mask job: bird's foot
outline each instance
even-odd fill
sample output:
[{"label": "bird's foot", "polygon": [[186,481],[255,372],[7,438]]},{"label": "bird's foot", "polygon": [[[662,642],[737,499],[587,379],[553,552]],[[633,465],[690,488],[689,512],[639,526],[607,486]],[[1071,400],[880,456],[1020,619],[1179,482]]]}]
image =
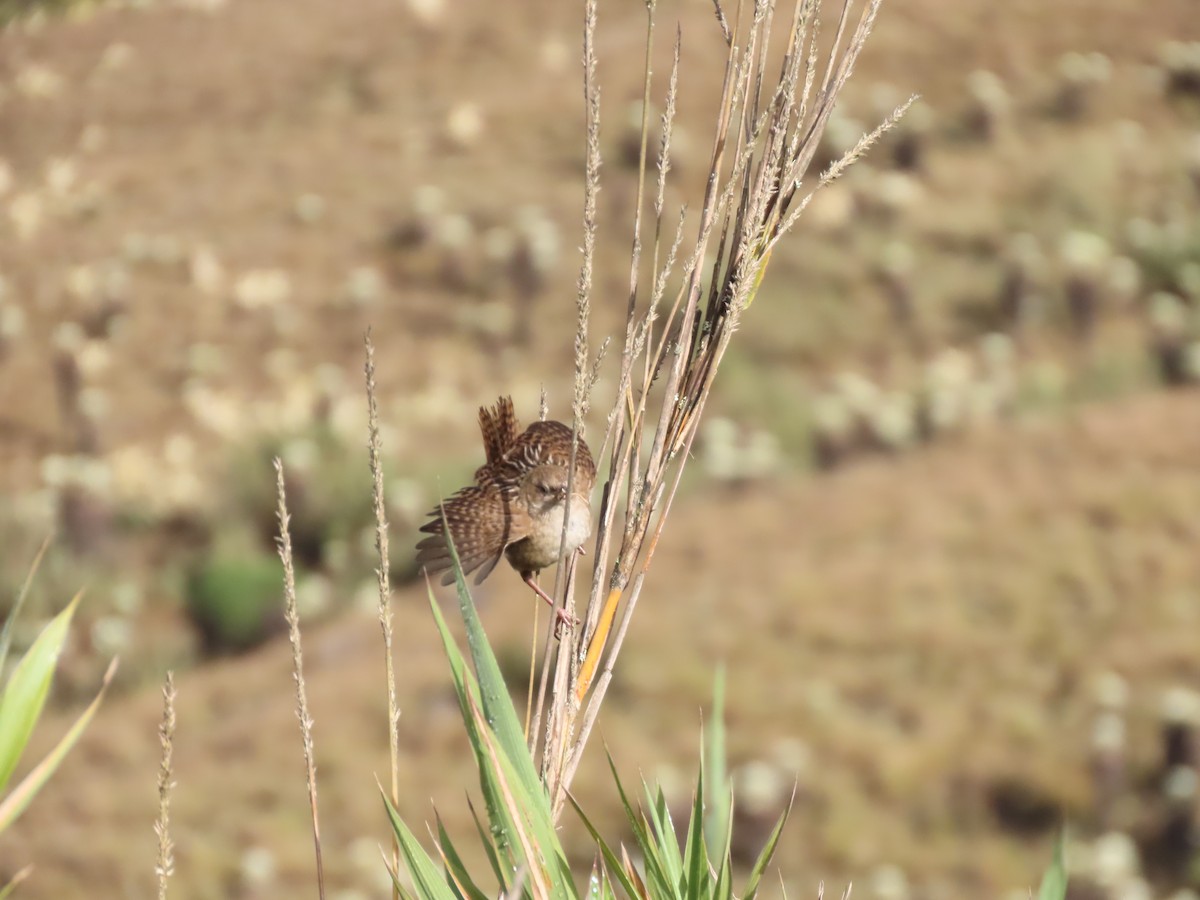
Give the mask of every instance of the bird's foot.
[{"label": "bird's foot", "polygon": [[535,594],[548,604],[555,612],[556,618],[554,632],[556,638],[561,638],[564,628],[574,629],[580,622],[577,618],[567,613],[565,609],[555,603],[554,599],[538,586],[532,573],[524,573],[523,580],[533,590]]},{"label": "bird's foot", "polygon": [[579,624],[579,619],[569,613],[563,608],[560,607],[555,610],[556,617],[554,633],[556,638],[561,640],[564,631],[574,630]]}]

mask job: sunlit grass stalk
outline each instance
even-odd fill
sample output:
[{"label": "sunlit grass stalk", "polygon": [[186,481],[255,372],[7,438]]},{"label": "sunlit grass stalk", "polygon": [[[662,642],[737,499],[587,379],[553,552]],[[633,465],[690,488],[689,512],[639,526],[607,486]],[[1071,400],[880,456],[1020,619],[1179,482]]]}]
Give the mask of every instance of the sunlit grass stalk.
[{"label": "sunlit grass stalk", "polygon": [[[596,75],[595,35],[597,16],[597,0],[587,0],[584,13],[583,46],[583,81],[586,122],[586,160],[584,189],[582,257],[576,296],[577,325],[574,341],[574,385],[572,435],[567,495],[572,496],[579,439],[588,407],[590,390],[589,329],[591,296],[597,227],[597,198],[600,186],[600,98]],[[565,640],[552,654],[553,623],[547,632],[542,674],[529,743],[531,748],[538,746],[544,711],[546,715],[546,732],[542,755],[541,775],[546,784],[557,784],[560,780],[563,738],[569,731],[572,712],[564,703],[552,700],[547,707],[546,698],[552,659],[555,683],[553,697],[568,700],[572,675],[571,641]],[[574,613],[573,580],[576,559],[573,554],[566,567],[569,573],[561,604],[569,615]],[[559,598],[564,566],[556,567],[554,587],[551,596]],[[568,522],[564,516],[562,542],[565,548]]]},{"label": "sunlit grass stalk", "polygon": [[[392,804],[399,804],[399,710],[394,669],[393,638],[387,517],[381,454],[381,442],[375,381],[374,348],[369,329],[365,336],[365,376],[368,407],[368,449],[373,488],[373,502],[376,524],[378,615],[383,638],[388,718],[390,784]],[[399,867],[400,848],[398,840],[393,841],[393,867]],[[399,898],[398,888],[393,887],[393,898]]]},{"label": "sunlit grass stalk", "polygon": [[284,573],[285,616],[293,655],[293,674],[296,686],[297,714],[300,723],[315,854],[318,894],[321,900],[325,899],[325,890],[319,820],[315,757],[312,733],[313,721],[309,712],[304,675],[300,625],[296,593],[292,546],[289,527],[290,517],[287,507],[283,462],[277,457],[274,461],[277,483],[279,536],[277,542]]},{"label": "sunlit grass stalk", "polygon": [[[677,33],[666,100],[653,201],[653,246],[648,255],[643,245],[656,3],[648,0],[639,173],[634,204],[629,286],[618,382],[596,458],[608,460],[592,562],[592,583],[579,627],[555,647],[548,640],[530,744],[541,750],[541,770],[558,816],[607,689],[719,367],[742,316],[757,295],[776,243],[792,228],[816,191],[838,177],[896,122],[906,103],[802,191],[826,123],[870,32],[882,0],[866,0],[856,16],[854,0],[841,4],[827,54],[818,50],[820,0],[796,0],[787,18],[777,70],[768,64],[777,5],[767,0],[741,0],[730,16],[715,2],[718,24],[727,49],[707,179],[692,239],[683,240],[686,215],[681,209],[676,237],[668,249],[663,229],[681,38]],[[587,131],[583,251],[577,300],[574,425],[578,434],[589,401],[588,331],[600,172],[595,0],[585,5],[583,75]],[[555,594],[572,611],[573,565],[556,575]],[[669,304],[664,303],[671,282],[679,284]],[[641,278],[646,255],[651,263],[649,278]]]},{"label": "sunlit grass stalk", "polygon": [[176,691],[172,672],[168,670],[163,688],[163,714],[159,729],[159,736],[161,751],[158,785],[159,810],[155,828],[158,846],[156,870],[159,900],[166,900],[169,880],[174,873],[173,842],[170,835],[170,795],[174,786],[172,762],[176,716],[175,709]]}]

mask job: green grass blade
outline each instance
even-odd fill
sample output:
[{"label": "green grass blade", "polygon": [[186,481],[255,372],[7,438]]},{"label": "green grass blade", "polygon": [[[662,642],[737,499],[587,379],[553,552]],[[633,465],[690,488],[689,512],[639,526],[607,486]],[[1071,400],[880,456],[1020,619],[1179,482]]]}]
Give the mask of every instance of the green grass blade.
[{"label": "green grass blade", "polygon": [[644,790],[647,801],[658,856],[668,881],[677,888],[684,883],[684,863],[678,839],[665,797],[660,787],[654,794],[644,783]]},{"label": "green grass blade", "polygon": [[748,881],[742,895],[742,900],[752,900],[755,896],[762,877],[776,852],[781,835],[793,805],[795,794],[794,790],[787,806],[778,820],[769,838],[752,867]]},{"label": "green grass blade", "polygon": [[[551,824],[551,814],[548,797],[540,788],[532,795],[524,793],[514,765],[494,738],[494,733],[483,719],[483,711],[473,704],[472,711],[477,720],[477,728],[487,749],[486,761],[495,768],[492,774],[529,868],[530,879],[536,893],[558,898],[572,898],[577,895],[569,867],[556,830]],[[522,743],[522,753],[527,752]]]},{"label": "green grass blade", "polygon": [[595,842],[606,864],[607,869],[611,871],[629,898],[638,898],[642,896],[625,870],[620,859],[604,839],[572,795],[568,792],[568,798],[584,826]]},{"label": "green grass blade", "polygon": [[23,812],[36,794],[51,776],[82,734],[96,713],[117,669],[117,661],[115,658],[108,667],[100,689],[94,699],[55,746],[0,804],[0,832],[6,830]]},{"label": "green grass blade", "polygon": [[489,900],[488,895],[475,884],[445,829],[440,816],[435,813],[435,818],[437,829],[437,843],[447,875],[452,879],[459,894],[470,900]]},{"label": "green grass blade", "polygon": [[[729,900],[733,897],[732,888],[732,869],[731,852],[732,830],[728,827],[725,832],[725,841],[717,858],[720,862],[719,864],[716,883],[714,887],[713,896],[719,900]],[[725,821],[732,821],[732,797],[728,797],[725,813]]]},{"label": "green grass blade", "polygon": [[390,821],[418,894],[424,900],[458,900],[453,890],[445,881],[442,873],[436,863],[420,844],[413,833],[395,810],[381,785],[380,792]]},{"label": "green grass blade", "polygon": [[588,885],[585,897],[589,900],[606,900],[606,896],[605,892],[606,882],[603,869],[598,858],[593,863],[593,867],[589,876]]},{"label": "green grass blade", "polygon": [[730,865],[730,859],[727,854],[721,861],[713,891],[712,896],[718,900],[729,900],[733,897],[732,890],[732,877]]},{"label": "green grass blade", "polygon": [[616,895],[606,867],[600,859],[596,859],[589,879],[586,897],[590,900],[616,900]]},{"label": "green grass blade", "polygon": [[1065,859],[1065,834],[1061,833],[1056,841],[1051,865],[1044,874],[1038,891],[1037,900],[1062,900],[1066,897],[1068,882],[1068,877]]},{"label": "green grass blade", "polygon": [[480,690],[480,698],[485,718],[515,770],[525,792],[531,795],[544,789],[528,750],[523,727],[496,659],[478,616],[476,608],[462,572],[456,549],[447,534],[454,568],[459,606],[466,627],[468,647],[474,666]]},{"label": "green grass blade", "polygon": [[468,798],[468,807],[479,835],[481,843],[499,885],[501,893],[508,893],[508,873],[501,866],[492,837],[484,827],[476,809],[474,805]]},{"label": "green grass blade", "polygon": [[645,843],[650,839],[643,820],[632,806],[617,772],[612,756],[606,751],[606,755],[622,807],[626,815],[628,822],[636,840],[640,844]]},{"label": "green grass blade", "polygon": [[[642,900],[650,900],[650,893],[629,857],[627,849],[622,844],[622,861],[624,870],[635,885],[637,892],[636,896]],[[659,895],[664,898],[670,896],[667,892]]]},{"label": "green grass blade", "polygon": [[381,847],[381,860],[392,882],[394,888],[394,892],[393,896],[402,900],[421,900],[414,895],[410,886],[404,883],[401,879],[395,863]]},{"label": "green grass blade", "polygon": [[684,883],[684,895],[690,898],[708,898],[711,894],[708,858],[706,850],[704,828],[705,823],[704,808],[705,782],[703,763],[701,764],[690,815],[683,859]]},{"label": "green grass blade", "polygon": [[66,637],[72,617],[82,595],[78,593],[70,604],[46,626],[14,670],[0,698],[0,791],[6,787],[16,767],[45,704],[60,652]]},{"label": "green grass blade", "polygon": [[720,666],[717,672],[714,684],[713,707],[705,750],[706,759],[703,764],[707,774],[706,780],[708,792],[705,798],[708,814],[705,819],[705,838],[710,859],[716,859],[721,848],[728,843],[728,833],[730,828],[731,796],[726,753],[726,735],[724,719],[725,677],[724,667]]},{"label": "green grass blade", "polygon": [[509,845],[514,871],[523,871],[537,898],[549,897],[550,893],[547,882],[548,877],[543,858],[538,854],[530,837],[526,817],[513,795],[511,783],[504,778],[502,753],[491,739],[474,698],[468,695],[472,714],[476,719],[475,729],[484,745],[484,750],[478,759],[481,780],[486,779],[496,799],[497,811],[492,816],[494,830],[496,821],[502,821]]},{"label": "green grass blade", "polygon": [[486,831],[495,850],[503,858],[510,872],[515,868],[521,859],[514,852],[514,827],[508,817],[497,788],[483,739],[478,730],[475,718],[471,711],[470,693],[477,686],[450,632],[434,596],[430,590],[429,598],[436,625],[442,638],[466,731],[475,759],[490,828]]},{"label": "green grass blade", "polygon": [[645,819],[634,810],[617,772],[612,756],[606,751],[606,755],[618,794],[635,840],[642,854],[647,879],[654,885],[653,896],[661,898],[674,896],[674,887],[669,881],[662,861],[657,842],[649,831]]},{"label": "green grass blade", "polygon": [[[487,830],[496,856],[496,868],[500,867],[500,858],[511,872],[528,860],[532,878],[540,881],[548,876],[557,896],[571,896],[570,872],[552,823],[548,799],[539,782],[532,795],[525,790],[515,767],[487,722],[480,703],[474,702],[478,686],[453,638],[434,598],[430,592],[431,608],[445,648],[469,740],[473,750],[490,826]],[[528,760],[528,752],[522,739],[519,752]]]},{"label": "green grass blade", "polygon": [[51,542],[49,535],[43,542],[30,567],[25,580],[0,633],[0,673],[3,673],[11,643],[12,629],[26,601],[34,578],[42,560]]},{"label": "green grass blade", "polygon": [[[460,610],[467,632],[468,647],[475,669],[475,679],[481,708],[480,721],[475,722],[475,733],[481,738],[478,759],[490,761],[494,800],[501,800],[504,795],[511,795],[506,817],[508,824],[518,829],[526,824],[542,861],[530,860],[531,866],[541,865],[556,890],[574,893],[569,870],[554,825],[550,804],[525,741],[524,730],[464,579],[452,541],[448,541],[453,559]],[[445,641],[450,636],[443,623],[439,623]],[[495,735],[495,747],[491,746],[489,735]],[[480,765],[481,776],[490,767]]]}]

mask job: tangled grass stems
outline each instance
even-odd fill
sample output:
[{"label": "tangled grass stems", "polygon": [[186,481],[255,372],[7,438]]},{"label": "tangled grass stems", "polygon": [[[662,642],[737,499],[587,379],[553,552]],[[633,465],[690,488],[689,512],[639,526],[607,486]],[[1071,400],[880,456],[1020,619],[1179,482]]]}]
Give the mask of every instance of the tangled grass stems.
[{"label": "tangled grass stems", "polygon": [[[642,246],[650,125],[651,70],[657,3],[648,0],[643,103],[628,296],[618,382],[597,456],[609,462],[601,499],[590,590],[579,627],[555,646],[548,638],[529,746],[537,747],[543,721],[540,767],[558,815],[604,698],[721,362],[743,315],[756,296],[776,245],[793,227],[815,192],[838,177],[905,113],[906,102],[825,171],[805,194],[801,190],[834,106],[868,38],[883,0],[842,0],[828,53],[819,52],[821,0],[795,0],[788,16],[778,70],[768,67],[777,5],[769,0],[740,0],[731,16],[715,1],[716,17],[727,49],[707,179],[693,239],[683,240],[687,212],[681,209],[674,241],[665,246],[665,187],[671,168],[671,137],[677,99],[681,37],[677,29],[658,153],[648,291],[640,275],[647,249]],[[595,0],[588,0],[584,18],[583,86],[587,129],[583,251],[576,302],[574,429],[578,436],[590,399],[588,335],[600,169]],[[554,594],[568,612],[573,611],[574,560],[556,574]],[[668,285],[676,278],[679,285],[663,315]]]},{"label": "tangled grass stems", "polygon": [[315,757],[313,739],[313,721],[309,712],[303,666],[303,659],[291,537],[289,528],[290,518],[287,506],[283,462],[277,457],[274,461],[277,485],[279,534],[277,543],[284,574],[285,617],[293,653],[293,676],[296,684],[297,714],[300,723],[314,845],[318,894],[321,900],[325,899],[325,886],[319,820]]}]

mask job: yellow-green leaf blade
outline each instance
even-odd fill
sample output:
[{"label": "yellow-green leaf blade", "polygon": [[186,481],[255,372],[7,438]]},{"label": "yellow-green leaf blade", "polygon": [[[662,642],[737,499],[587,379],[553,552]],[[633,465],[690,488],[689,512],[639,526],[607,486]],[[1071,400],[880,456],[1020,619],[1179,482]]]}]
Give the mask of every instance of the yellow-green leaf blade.
[{"label": "yellow-green leaf blade", "polygon": [[114,658],[107,670],[97,695],[59,742],[0,804],[0,832],[6,830],[25,810],[33,798],[53,773],[66,755],[78,740],[95,714],[116,672],[118,660]]},{"label": "yellow-green leaf blade", "polygon": [[446,883],[438,866],[425,850],[392,805],[386,793],[381,786],[380,791],[391,825],[401,847],[401,851],[419,896],[428,900],[456,900],[456,894]]},{"label": "yellow-green leaf blade", "polygon": [[0,891],[0,900],[4,900],[9,897],[15,888],[32,874],[33,867],[30,863],[18,871]]},{"label": "yellow-green leaf blade", "polygon": [[1036,900],[1063,900],[1066,895],[1068,883],[1068,877],[1064,850],[1065,836],[1061,833],[1056,841],[1052,863],[1043,876]]},{"label": "yellow-green leaf blade", "polygon": [[0,791],[6,787],[17,765],[41,713],[48,695],[59,655],[67,635],[71,619],[82,595],[78,593],[70,604],[45,627],[14,670],[0,698]]}]

